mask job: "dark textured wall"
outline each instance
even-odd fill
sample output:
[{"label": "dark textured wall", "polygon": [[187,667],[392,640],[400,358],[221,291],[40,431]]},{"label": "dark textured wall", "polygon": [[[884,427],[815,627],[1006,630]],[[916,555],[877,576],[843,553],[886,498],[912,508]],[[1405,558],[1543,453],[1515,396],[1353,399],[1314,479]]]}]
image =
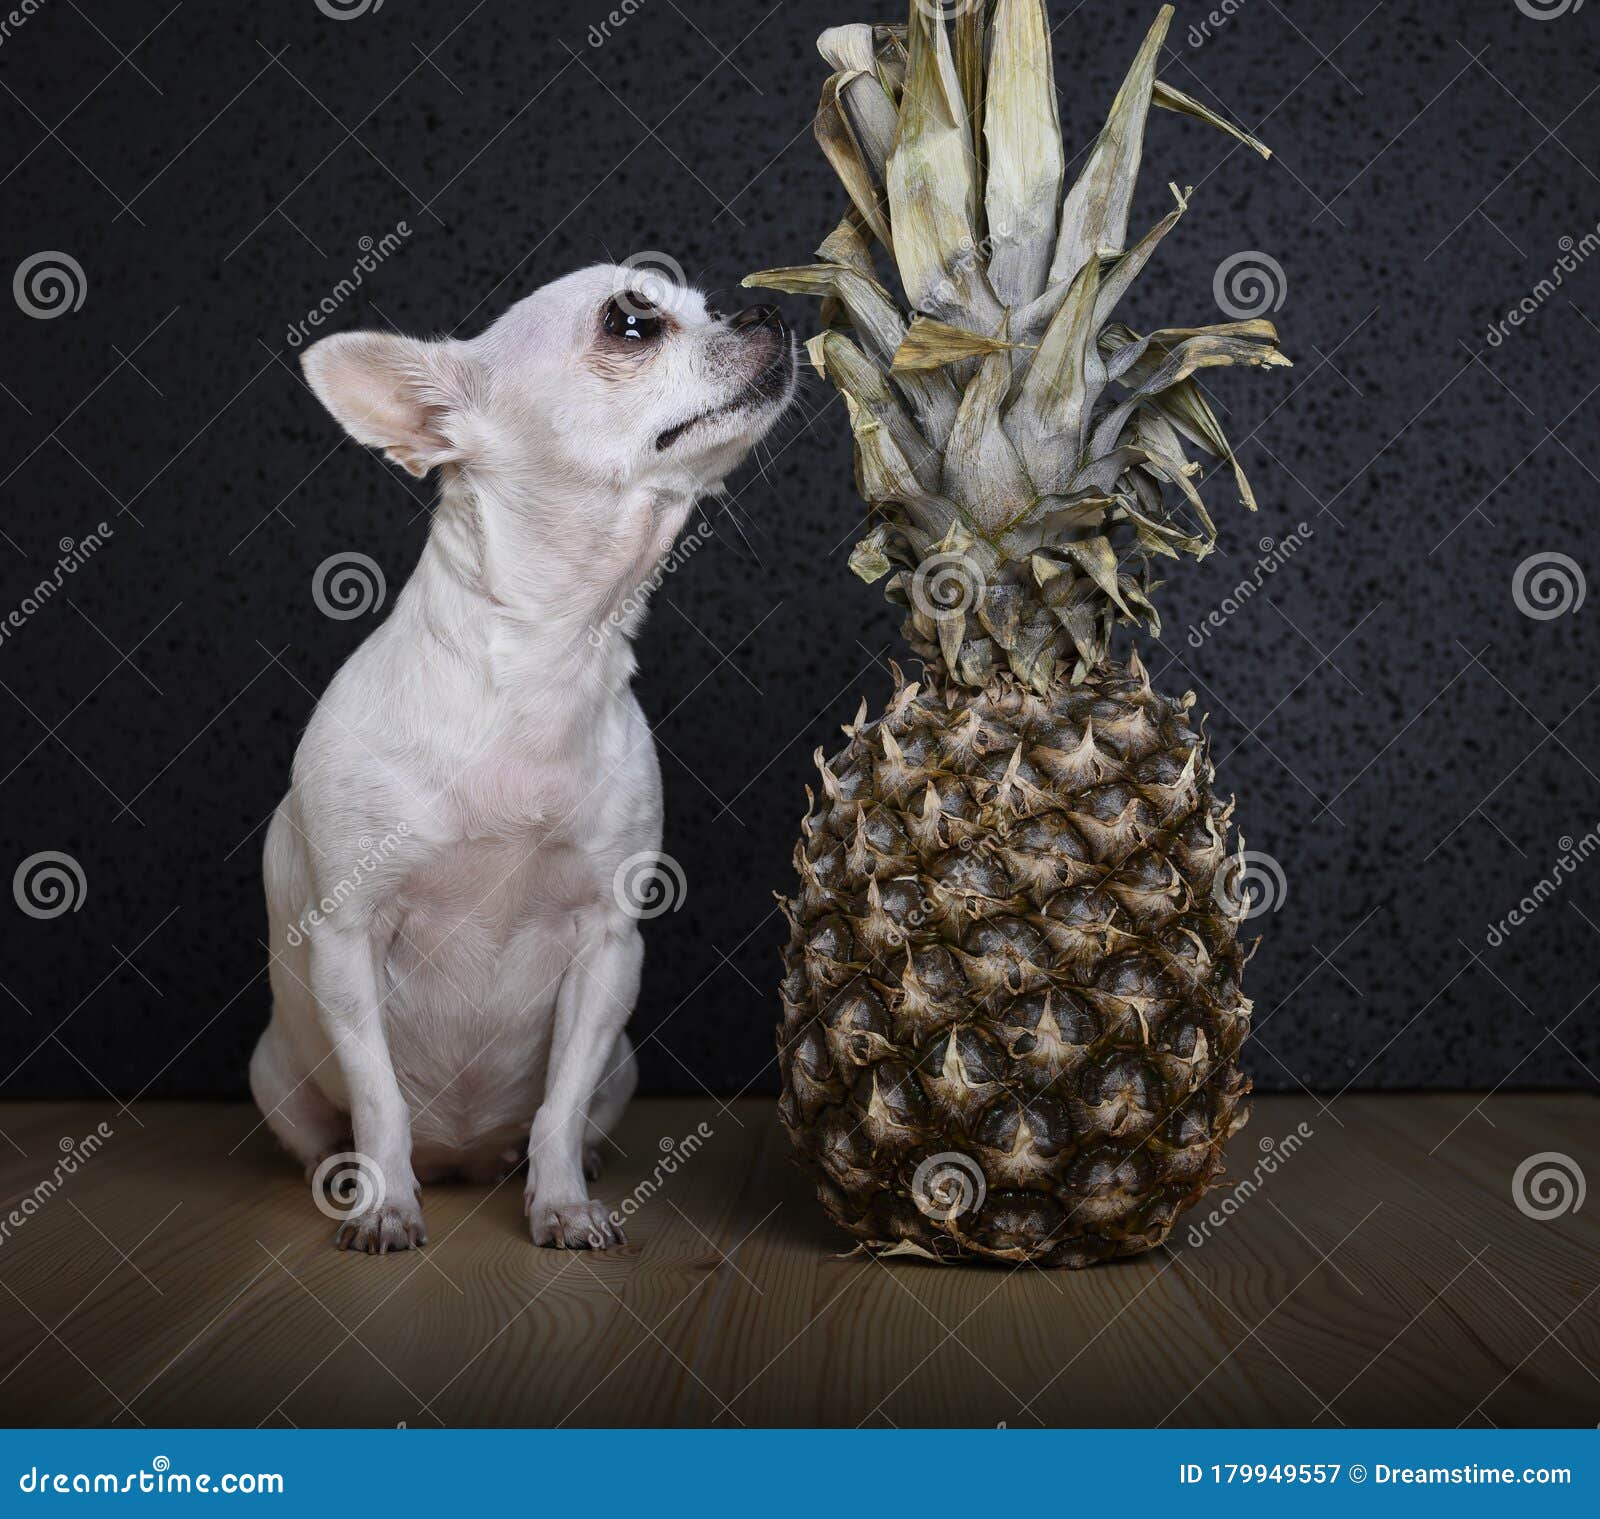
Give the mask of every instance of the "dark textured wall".
[{"label": "dark textured wall", "polygon": [[[724,289],[748,268],[798,261],[832,223],[840,199],[807,129],[824,71],[810,41],[836,10],[793,0],[635,0],[609,24],[599,4],[357,4],[230,6],[48,1],[0,39],[4,272],[45,251],[82,268],[82,306],[47,319],[0,300],[0,610],[15,614],[0,645],[5,873],[43,850],[71,855],[85,884],[78,910],[36,919],[6,899],[0,1094],[236,1092],[267,1005],[257,863],[262,831],[315,698],[372,622],[329,620],[313,602],[312,574],[333,553],[360,551],[402,582],[426,534],[429,491],[339,437],[300,383],[289,331],[356,265],[365,239],[411,229],[329,325],[474,332],[523,292],[583,262],[658,248]],[[1600,598],[1561,610],[1595,569],[1600,333],[1597,17],[1568,0],[1241,1],[1179,10],[1164,75],[1232,112],[1278,149],[1268,165],[1197,124],[1155,114],[1137,225],[1163,213],[1168,179],[1196,186],[1193,208],[1129,309],[1139,327],[1217,321],[1216,270],[1247,250],[1282,268],[1278,321],[1298,367],[1218,384],[1262,501],[1252,521],[1215,485],[1225,552],[1172,571],[1164,639],[1146,655],[1165,688],[1196,690],[1249,844],[1279,863],[1285,888],[1252,969],[1261,1086],[1592,1084],[1600,1060],[1593,969],[1600,952],[1600,863],[1557,864],[1600,821],[1595,664]],[[764,469],[737,482],[748,547],[717,512],[713,539],[664,587],[643,642],[640,693],[658,723],[668,788],[667,846],[688,874],[687,905],[652,924],[640,1032],[648,1085],[685,1091],[770,1088],[777,915],[813,748],[886,687],[896,619],[843,565],[855,512],[842,407],[814,384]],[[1077,148],[1089,142],[1154,6],[1060,0],[1056,44],[1063,119]],[[29,591],[102,520],[113,534],[28,616]],[[1260,543],[1312,529],[1283,567],[1258,575]],[[1261,585],[1203,638],[1198,629],[1238,582]],[[1555,879],[1525,923],[1490,933],[1522,896]],[[1566,596],[1529,557],[1556,554]],[[1526,302],[1522,324],[1490,340],[1490,326]]]}]

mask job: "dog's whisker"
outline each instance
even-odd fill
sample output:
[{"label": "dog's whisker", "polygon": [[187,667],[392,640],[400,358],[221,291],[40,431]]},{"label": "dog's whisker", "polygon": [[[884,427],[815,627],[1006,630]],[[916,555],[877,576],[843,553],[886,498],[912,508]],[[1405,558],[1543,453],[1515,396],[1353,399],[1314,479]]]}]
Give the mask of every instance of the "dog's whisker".
[{"label": "dog's whisker", "polygon": [[738,515],[730,500],[724,499],[719,502],[723,507],[734,527],[735,531],[758,566],[764,569],[764,563],[746,535],[740,523]]}]

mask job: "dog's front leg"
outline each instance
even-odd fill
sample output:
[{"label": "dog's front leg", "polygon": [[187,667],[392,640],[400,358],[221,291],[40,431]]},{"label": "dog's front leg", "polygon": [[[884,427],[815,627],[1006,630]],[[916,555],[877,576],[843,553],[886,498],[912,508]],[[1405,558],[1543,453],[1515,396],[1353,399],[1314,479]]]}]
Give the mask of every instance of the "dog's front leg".
[{"label": "dog's front leg", "polygon": [[558,990],[554,1031],[544,1097],[530,1130],[528,1179],[524,1203],[534,1244],[566,1248],[605,1248],[625,1242],[622,1229],[600,1204],[589,1199],[582,1166],[586,1118],[595,1093],[618,1046],[618,1036],[630,1016],[639,987],[644,947],[636,922],[608,904],[592,909],[579,920],[576,952]]},{"label": "dog's front leg", "polygon": [[361,929],[337,929],[325,923],[311,931],[310,982],[349,1097],[353,1138],[363,1176],[352,1179],[351,1190],[366,1206],[341,1224],[334,1239],[339,1248],[377,1253],[404,1250],[427,1242],[411,1159],[410,1113],[398,1086],[389,1054],[378,990],[377,950],[369,933]]}]

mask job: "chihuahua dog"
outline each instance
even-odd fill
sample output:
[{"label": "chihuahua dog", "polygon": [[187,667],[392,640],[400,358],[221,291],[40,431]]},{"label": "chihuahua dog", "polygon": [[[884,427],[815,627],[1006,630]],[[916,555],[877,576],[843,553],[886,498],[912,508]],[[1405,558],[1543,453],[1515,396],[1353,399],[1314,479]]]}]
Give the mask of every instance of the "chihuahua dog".
[{"label": "chihuahua dog", "polygon": [[502,1178],[527,1156],[524,1208],[535,1245],[602,1248],[622,1243],[622,1231],[585,1186],[598,1175],[599,1143],[620,1117],[637,1077],[626,1028],[640,984],[643,944],[621,873],[636,860],[659,858],[663,793],[652,735],[630,685],[645,585],[701,497],[717,490],[793,398],[796,345],[771,305],[719,316],[696,291],[600,265],[547,284],[468,342],[366,332],[328,336],[302,355],[309,387],[346,432],[419,477],[440,470],[441,497],[420,562],[387,618],[340,669],[310,719],[264,845],[273,1010],[250,1064],[251,1090],[271,1130],[320,1185],[334,1162],[361,1170],[337,1245],[379,1254],[426,1243],[419,1180]]}]

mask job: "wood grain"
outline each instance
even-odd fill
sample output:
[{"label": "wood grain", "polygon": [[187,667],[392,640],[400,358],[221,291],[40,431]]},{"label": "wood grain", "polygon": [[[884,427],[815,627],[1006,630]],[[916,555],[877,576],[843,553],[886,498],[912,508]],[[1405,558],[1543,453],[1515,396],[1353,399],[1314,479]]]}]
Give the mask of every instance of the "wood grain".
[{"label": "wood grain", "polygon": [[[424,1197],[431,1242],[425,1251],[373,1260],[334,1251],[331,1225],[244,1105],[9,1104],[0,1120],[0,1217],[34,1197],[68,1142],[108,1122],[112,1138],[0,1236],[0,1419],[9,1424],[588,1425],[1580,1425],[1600,1424],[1600,1199],[1553,1219],[1531,1218],[1513,1199],[1513,1173],[1529,1154],[1558,1150],[1600,1184],[1600,1101],[1584,1095],[1265,1097],[1229,1157],[1234,1181],[1302,1122],[1311,1133],[1237,1211],[1207,1226],[1221,1191],[1184,1219],[1166,1250],[1087,1272],[942,1267],[853,1256],[821,1216],[765,1101],[642,1101],[628,1114],[599,1197],[637,1198],[627,1250],[599,1255],[535,1250],[524,1236],[520,1177],[496,1187],[433,1187]],[[702,1122],[711,1139],[664,1175],[662,1156]]]}]

